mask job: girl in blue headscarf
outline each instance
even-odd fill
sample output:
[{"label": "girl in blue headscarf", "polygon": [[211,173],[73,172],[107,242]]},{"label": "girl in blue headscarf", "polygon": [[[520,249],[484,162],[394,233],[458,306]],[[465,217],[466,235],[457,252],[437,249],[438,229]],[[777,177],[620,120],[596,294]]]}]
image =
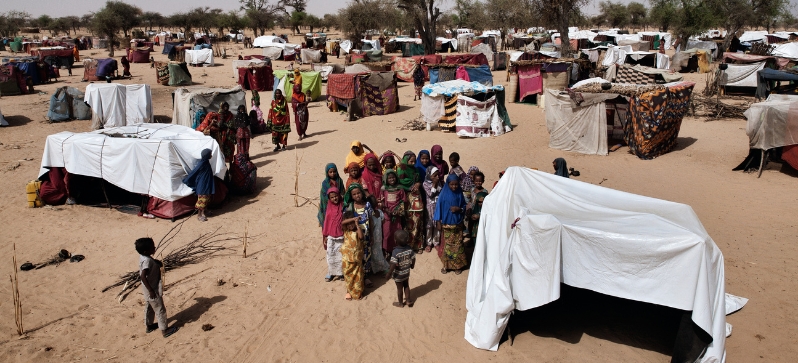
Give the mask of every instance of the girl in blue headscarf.
[{"label": "girl in blue headscarf", "polygon": [[325,179],[321,182],[320,199],[317,216],[320,227],[324,225],[325,216],[328,199],[328,191],[330,187],[335,187],[339,190],[339,194],[342,196],[345,191],[343,180],[340,178],[336,164],[332,163],[328,163],[325,167]]},{"label": "girl in blue headscarf", "polygon": [[465,255],[465,250],[463,242],[464,218],[466,210],[466,200],[460,185],[460,180],[455,174],[449,174],[446,178],[446,185],[443,186],[437,201],[433,218],[437,225],[440,235],[439,256],[443,264],[441,273],[446,274],[449,270],[454,270],[456,274],[460,274],[467,263]]},{"label": "girl in blue headscarf", "polygon": [[215,187],[214,174],[209,160],[213,152],[209,149],[204,149],[201,153],[201,159],[191,172],[181,181],[194,190],[198,197],[195,207],[198,212],[198,219],[201,221],[206,221],[205,209],[213,194],[215,194]]},{"label": "girl in blue headscarf", "polygon": [[423,177],[427,174],[427,167],[431,165],[431,156],[429,150],[421,150],[416,157],[415,166],[419,175]]}]

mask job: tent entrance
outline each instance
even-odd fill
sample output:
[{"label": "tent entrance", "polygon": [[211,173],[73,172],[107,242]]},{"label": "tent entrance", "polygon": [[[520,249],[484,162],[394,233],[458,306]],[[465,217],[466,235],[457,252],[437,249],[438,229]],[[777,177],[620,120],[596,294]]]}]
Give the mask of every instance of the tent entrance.
[{"label": "tent entrance", "polygon": [[[561,295],[559,299],[543,306],[525,311],[515,310],[511,316],[503,340],[509,339],[512,346],[514,340],[530,334],[540,337],[553,338],[572,344],[578,344],[585,334],[599,339],[673,356],[671,362],[692,362],[702,355],[712,338],[691,321],[691,312],[643,302],[619,298],[561,284]],[[550,345],[547,341],[539,341],[535,344]]]}]

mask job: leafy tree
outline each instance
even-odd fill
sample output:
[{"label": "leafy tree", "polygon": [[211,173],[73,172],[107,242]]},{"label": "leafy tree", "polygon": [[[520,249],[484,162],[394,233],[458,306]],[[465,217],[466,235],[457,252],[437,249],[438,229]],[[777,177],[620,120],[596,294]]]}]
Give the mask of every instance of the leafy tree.
[{"label": "leafy tree", "polygon": [[154,26],[158,26],[160,28],[164,23],[164,16],[157,12],[144,12],[141,16],[141,24],[143,24],[147,30],[152,30]]},{"label": "leafy tree", "polygon": [[24,26],[30,19],[30,14],[23,11],[19,11],[13,10],[8,12],[0,14],[0,36],[10,37],[14,36],[18,34],[20,28]]},{"label": "leafy tree", "polygon": [[321,24],[322,32],[326,32],[333,28],[337,26],[339,21],[337,15],[335,14],[325,14],[321,20]]},{"label": "leafy tree", "polygon": [[629,14],[630,18],[630,24],[636,28],[639,28],[646,25],[646,20],[647,10],[645,6],[641,3],[632,1],[627,6],[627,10]]},{"label": "leafy tree", "polygon": [[38,27],[42,29],[49,29],[50,26],[53,20],[54,19],[45,14],[38,17],[33,24],[33,26]]},{"label": "leafy tree", "polygon": [[629,23],[630,15],[627,7],[619,2],[605,1],[600,1],[599,6],[600,12],[606,23],[613,28],[618,28],[625,27]]},{"label": "leafy tree", "polygon": [[505,38],[508,28],[521,27],[525,27],[537,17],[533,13],[529,11],[532,7],[528,0],[488,0],[485,4],[485,15],[486,21],[485,25],[490,28],[500,30],[502,42]]},{"label": "leafy tree", "polygon": [[657,27],[660,31],[667,32],[676,19],[679,10],[679,6],[675,0],[649,0],[650,8],[648,17],[649,23]]},{"label": "leafy tree", "polygon": [[307,17],[306,13],[299,11],[294,11],[291,15],[289,20],[293,34],[300,34],[300,26],[304,25]]},{"label": "leafy tree", "polygon": [[281,0],[278,2],[278,6],[283,9],[283,10],[287,15],[288,13],[286,9],[289,7],[293,9],[295,13],[296,12],[306,13],[307,5],[307,0]]},{"label": "leafy tree", "polygon": [[278,4],[272,5],[268,3],[268,0],[239,0],[241,5],[241,10],[244,10],[244,18],[257,37],[259,30],[261,35],[265,35],[265,30],[273,27],[277,19],[277,13],[285,10]]},{"label": "leafy tree", "polygon": [[442,14],[435,0],[397,0],[396,6],[404,11],[413,21],[422,41],[425,50],[425,54],[434,54],[436,49],[437,23]]},{"label": "leafy tree", "polygon": [[354,42],[358,42],[367,31],[374,29],[379,29],[391,22],[385,14],[391,14],[390,8],[392,4],[378,0],[360,0],[355,2],[351,2],[345,7],[339,10],[337,17],[337,28],[346,34],[347,37]]},{"label": "leafy tree", "polygon": [[457,27],[462,27],[472,29],[483,29],[487,27],[488,21],[486,9],[484,4],[477,0],[456,0],[455,6],[451,15],[452,20]]},{"label": "leafy tree", "polygon": [[120,30],[124,32],[124,36],[127,37],[130,30],[138,24],[141,11],[138,7],[132,6],[122,2],[116,1],[107,1],[104,8],[95,13],[93,17],[91,27],[96,34],[105,35],[108,39],[108,46],[109,56],[113,58],[114,52],[113,45],[116,39],[116,35]]},{"label": "leafy tree", "polygon": [[531,0],[531,8],[533,12],[541,15],[541,23],[546,26],[553,27],[559,31],[561,40],[561,54],[565,57],[571,56],[574,50],[570,48],[569,27],[581,11],[580,9],[588,3],[588,0]]},{"label": "leafy tree", "polygon": [[322,20],[318,17],[314,15],[310,14],[308,14],[305,19],[304,21],[304,25],[308,27],[310,33],[313,33],[314,29],[317,29],[322,27]]},{"label": "leafy tree", "polygon": [[788,11],[789,0],[706,0],[705,5],[710,8],[712,15],[716,21],[716,25],[722,26],[727,32],[722,49],[727,49],[734,35],[747,26],[759,26],[766,25],[769,31],[772,24],[779,15]]},{"label": "leafy tree", "polygon": [[51,21],[48,29],[53,36],[57,36],[62,33],[64,33],[69,36],[71,28],[69,23],[67,19],[62,17],[60,18],[56,18]]}]

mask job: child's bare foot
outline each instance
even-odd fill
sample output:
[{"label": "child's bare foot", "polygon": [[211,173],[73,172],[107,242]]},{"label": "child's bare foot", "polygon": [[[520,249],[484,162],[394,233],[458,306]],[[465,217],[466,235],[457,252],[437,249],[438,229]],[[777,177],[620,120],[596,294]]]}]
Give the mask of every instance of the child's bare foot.
[{"label": "child's bare foot", "polygon": [[352,299],[352,297],[348,292],[345,296],[345,300],[351,301]]},{"label": "child's bare foot", "polygon": [[200,215],[197,217],[200,222],[204,222],[207,221],[207,217],[203,215]]},{"label": "child's bare foot", "polygon": [[462,270],[460,269],[456,270],[453,272],[457,275],[460,275],[462,272]]},{"label": "child's bare foot", "polygon": [[426,248],[426,252],[429,252],[427,253],[431,252],[432,249],[431,246],[427,246]]},{"label": "child's bare foot", "polygon": [[442,268],[441,271],[442,274],[447,274],[448,272],[449,271],[444,268]]},{"label": "child's bare foot", "polygon": [[393,302],[393,306],[400,308],[403,308],[405,304],[397,302]]},{"label": "child's bare foot", "polygon": [[179,329],[178,327],[174,327],[174,326],[172,327],[167,329],[163,331],[162,332],[164,338],[166,338],[172,335],[178,331]]}]

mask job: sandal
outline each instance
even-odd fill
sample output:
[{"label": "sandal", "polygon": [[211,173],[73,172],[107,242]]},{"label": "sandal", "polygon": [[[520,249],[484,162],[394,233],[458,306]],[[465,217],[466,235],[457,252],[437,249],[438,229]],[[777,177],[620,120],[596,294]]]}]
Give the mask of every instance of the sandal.
[{"label": "sandal", "polygon": [[274,152],[279,152],[280,150],[280,149],[279,145],[275,147],[273,151]]},{"label": "sandal", "polygon": [[406,303],[407,306],[412,308],[414,305],[414,300],[408,300]]},{"label": "sandal", "polygon": [[418,254],[422,254],[424,253],[424,249],[422,249],[424,248],[420,249],[415,253]]},{"label": "sandal", "polygon": [[334,280],[334,277],[332,276],[326,276],[325,278],[325,282],[330,282]]},{"label": "sandal", "polygon": [[394,307],[403,308],[405,304],[397,302],[393,302],[392,304]]},{"label": "sandal", "polygon": [[447,274],[449,271],[444,268],[442,268],[441,271],[442,274]]},{"label": "sandal", "polygon": [[205,216],[198,216],[197,218],[200,222],[204,222],[207,221],[207,217]]},{"label": "sandal", "polygon": [[156,322],[155,324],[149,325],[147,325],[146,332],[148,334],[156,330],[158,330],[158,325]]},{"label": "sandal", "polygon": [[173,327],[168,329],[163,332],[163,337],[166,338],[167,338],[177,332],[180,329],[177,327]]}]

